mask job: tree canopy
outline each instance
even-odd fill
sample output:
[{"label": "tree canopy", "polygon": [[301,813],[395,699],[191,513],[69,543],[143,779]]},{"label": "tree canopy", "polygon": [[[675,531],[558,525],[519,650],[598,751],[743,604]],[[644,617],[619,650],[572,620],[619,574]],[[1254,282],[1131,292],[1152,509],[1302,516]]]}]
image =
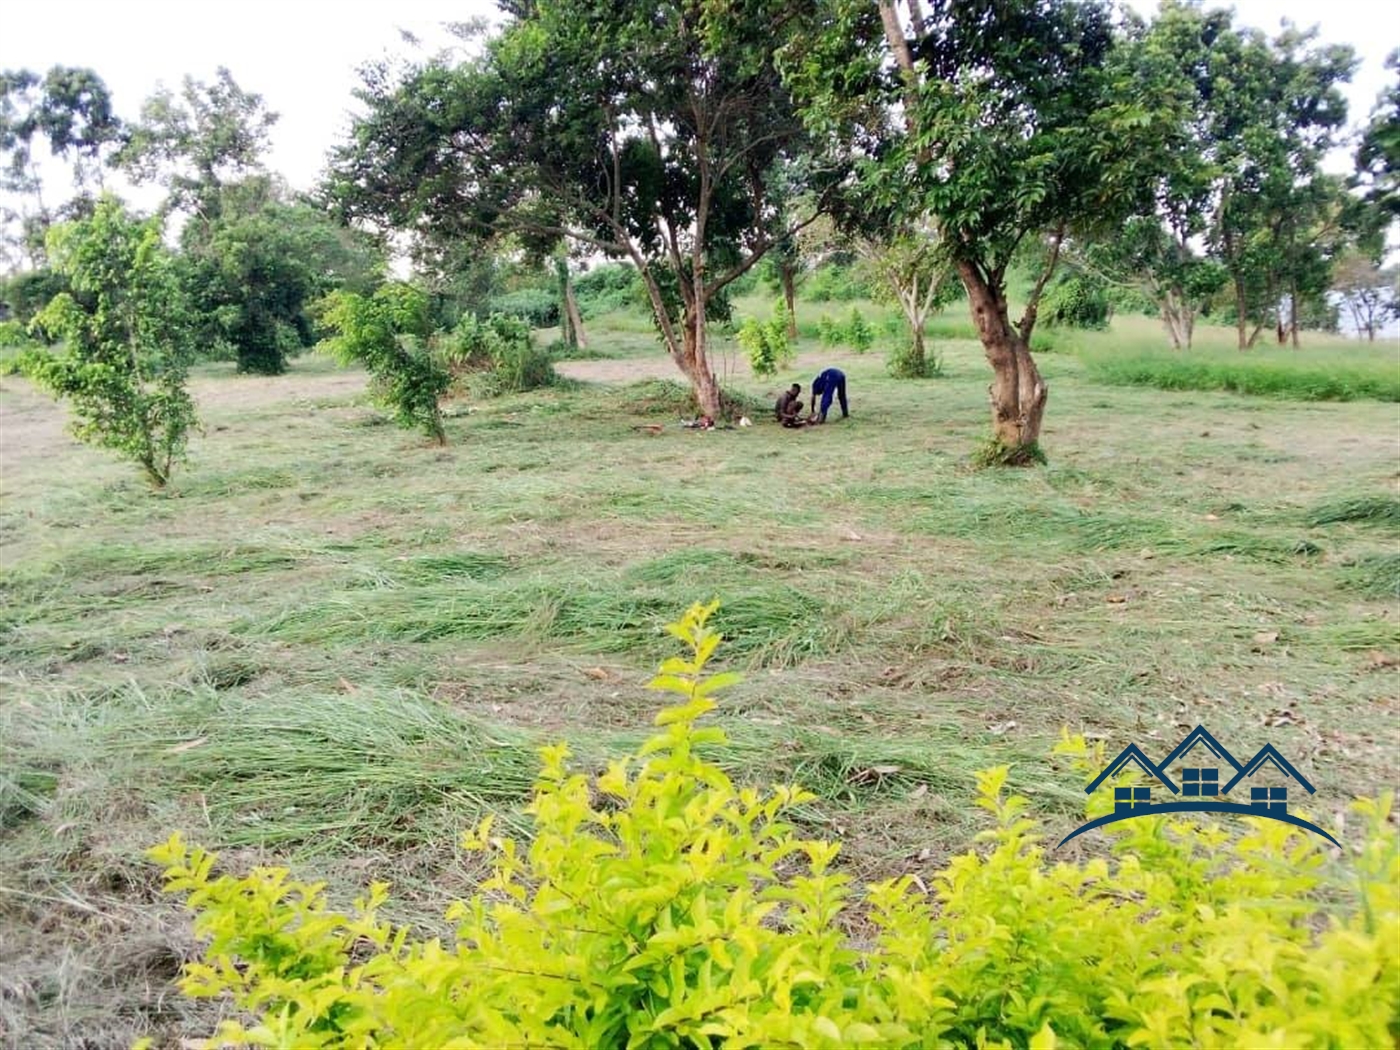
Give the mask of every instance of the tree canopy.
[{"label": "tree canopy", "polygon": [[332,191],[346,214],[430,238],[512,235],[541,249],[561,238],[637,265],[666,349],[693,386],[703,412],[718,413],[720,396],[707,356],[706,322],[725,313],[724,290],[787,234],[775,223],[782,204],[776,185],[803,171],[809,188],[819,192],[825,173],[796,165],[804,150],[804,132],[773,61],[772,39],[795,19],[791,9],[781,4],[718,5],[698,2],[601,4],[585,0],[509,7],[510,20],[475,61],[452,67],[431,63],[396,77],[383,67],[369,71],[362,97],[369,109],[335,164]]}]

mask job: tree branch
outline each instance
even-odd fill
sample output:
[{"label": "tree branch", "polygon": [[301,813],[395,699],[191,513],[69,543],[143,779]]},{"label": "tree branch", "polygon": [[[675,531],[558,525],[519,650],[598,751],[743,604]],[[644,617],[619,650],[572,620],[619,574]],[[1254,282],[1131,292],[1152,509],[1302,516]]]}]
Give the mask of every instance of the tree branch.
[{"label": "tree branch", "polygon": [[1028,299],[1026,309],[1018,326],[1019,335],[1023,342],[1028,342],[1037,318],[1039,301],[1044,290],[1057,265],[1065,232],[1065,226],[1062,222],[1054,236],[1050,258],[1045,268],[1041,274]]}]

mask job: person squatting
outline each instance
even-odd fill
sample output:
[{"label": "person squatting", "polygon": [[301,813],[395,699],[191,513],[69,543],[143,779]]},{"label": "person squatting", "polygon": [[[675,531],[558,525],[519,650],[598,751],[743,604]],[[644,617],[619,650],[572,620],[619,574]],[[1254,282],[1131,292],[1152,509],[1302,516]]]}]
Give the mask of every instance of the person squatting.
[{"label": "person squatting", "polygon": [[[812,404],[808,415],[804,420],[802,413],[804,405],[801,399],[802,388],[800,384],[794,384],[780,395],[775,404],[775,418],[783,427],[794,428],[825,423],[834,400],[839,403],[843,420],[849,417],[846,383],[846,378],[843,372],[835,368],[827,368],[818,375],[812,384]],[[820,408],[816,403],[820,396]]]}]

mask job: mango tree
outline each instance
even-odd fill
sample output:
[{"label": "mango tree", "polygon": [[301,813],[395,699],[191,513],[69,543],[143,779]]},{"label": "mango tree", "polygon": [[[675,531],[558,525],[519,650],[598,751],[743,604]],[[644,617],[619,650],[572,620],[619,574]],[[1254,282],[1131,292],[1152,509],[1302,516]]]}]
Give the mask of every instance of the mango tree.
[{"label": "mango tree", "polygon": [[[936,217],[939,245],[966,289],[970,310],[993,373],[991,461],[1020,465],[1035,460],[1048,391],[1028,347],[1041,297],[1068,235],[1096,225],[1112,224],[1130,209],[1142,172],[1143,143],[1162,135],[1176,114],[1157,105],[1152,85],[1136,75],[1123,53],[1133,43],[1113,19],[1110,6],[1097,0],[938,0],[932,3],[857,0],[820,0],[811,32],[796,34],[779,59],[814,135],[850,151],[860,172],[860,192],[874,205],[888,210],[897,229],[927,214]],[[1037,270],[1020,318],[1013,323],[1007,296],[1007,269],[1028,246],[1037,248]]]}]

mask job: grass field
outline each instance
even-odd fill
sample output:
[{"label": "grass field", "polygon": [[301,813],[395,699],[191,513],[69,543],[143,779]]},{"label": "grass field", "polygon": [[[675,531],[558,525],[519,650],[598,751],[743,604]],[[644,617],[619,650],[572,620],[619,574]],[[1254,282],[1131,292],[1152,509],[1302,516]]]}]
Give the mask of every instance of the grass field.
[{"label": "grass field", "polygon": [[[1048,469],[976,473],[967,458],[987,429],[986,367],[974,342],[946,338],[947,378],[916,383],[887,379],[881,353],[824,352],[808,339],[793,373],[754,381],[732,355],[724,365],[733,387],[761,400],[835,362],[850,376],[853,419],[794,433],[771,425],[703,433],[679,429],[665,362],[644,320],[612,318],[592,326],[595,359],[563,366],[577,382],[535,394],[452,406],[445,451],[389,426],[365,399],[363,377],[309,357],[280,379],[245,379],[211,366],[195,382],[205,427],[170,497],[149,493],[134,470],[64,436],[62,411],[18,378],[0,378],[4,497],[0,509],[0,1042],[16,1045],[127,1045],[134,1035],[206,1033],[217,1006],[178,998],[170,982],[194,947],[183,913],[160,899],[141,850],[178,828],[239,866],[274,859],[328,880],[338,896],[376,877],[393,881],[401,917],[431,926],[475,875],[455,840],[486,809],[518,827],[539,743],[567,739],[593,765],[644,735],[657,701],[640,687],[670,647],[658,627],[696,599],[720,598],[721,666],[748,671],[718,713],[733,741],[721,760],[744,780],[798,780],[820,795],[803,819],[845,842],[845,865],[860,877],[922,869],[969,845],[983,818],[971,808],[973,770],[1001,762],[1058,831],[1078,821],[1083,787],[1047,754],[1063,728],[1161,752],[1200,722],[1242,754],[1272,741],[1320,788],[1312,809],[1330,818],[1349,796],[1395,786],[1400,635],[1400,425],[1394,404],[1297,402],[1102,384],[1076,355],[1046,354]],[[638,423],[670,424],[652,437]]]}]

